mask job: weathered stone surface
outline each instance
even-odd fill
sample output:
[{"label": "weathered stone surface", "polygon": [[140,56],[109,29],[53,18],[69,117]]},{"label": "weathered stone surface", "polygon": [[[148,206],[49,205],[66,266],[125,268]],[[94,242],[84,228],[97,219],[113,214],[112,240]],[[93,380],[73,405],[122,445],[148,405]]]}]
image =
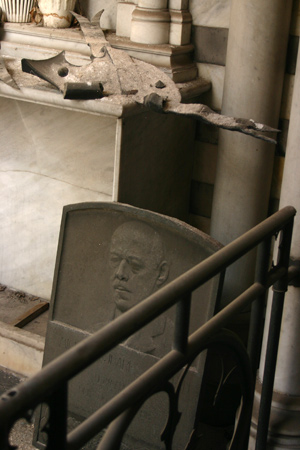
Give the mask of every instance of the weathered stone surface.
[{"label": "weathered stone surface", "polygon": [[66,204],[87,201],[100,201],[111,200],[113,188],[116,122],[113,118],[73,112],[32,103],[1,98],[0,103],[1,123],[0,127],[1,149],[1,166],[0,181],[1,203],[0,207],[1,229],[0,256],[1,263],[0,274],[1,283],[46,299],[50,296],[62,208]]},{"label": "weathered stone surface", "polygon": [[[64,209],[52,296],[52,303],[47,331],[44,364],[48,362],[137,303],[216,251],[220,245],[206,235],[177,220],[136,208],[114,203],[93,203],[69,206]],[[80,420],[88,416],[148,369],[171,349],[174,331],[175,312],[172,308],[109,353],[71,381],[69,392],[69,409],[72,416]],[[155,396],[145,403],[131,425],[124,441],[131,450],[144,449],[151,450],[163,448],[159,436],[168,418],[168,397],[163,393]],[[174,440],[174,450],[183,448],[192,429],[202,375],[204,359],[200,357],[194,362],[185,379],[180,397],[179,409],[184,412]],[[207,321],[214,311],[219,279],[215,279],[193,292],[190,331],[194,330]],[[37,441],[42,449],[42,435],[37,433]],[[91,444],[90,449],[96,448],[96,444]]]},{"label": "weathered stone surface", "polygon": [[41,369],[42,365],[44,350],[44,338],[40,336],[7,324],[0,322],[0,358],[1,366],[5,367],[25,376],[32,376]]}]

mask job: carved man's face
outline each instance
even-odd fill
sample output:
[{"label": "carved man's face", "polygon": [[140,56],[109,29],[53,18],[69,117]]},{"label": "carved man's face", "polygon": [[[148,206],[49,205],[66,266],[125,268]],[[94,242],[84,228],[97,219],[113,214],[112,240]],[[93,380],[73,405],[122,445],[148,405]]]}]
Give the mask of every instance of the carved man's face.
[{"label": "carved man's face", "polygon": [[167,263],[162,260],[162,246],[159,235],[150,227],[138,222],[128,222],[117,229],[112,238],[110,253],[110,265],[112,269],[112,284],[114,292],[114,300],[119,311],[124,312],[128,310],[153,293],[168,277],[168,272]]}]

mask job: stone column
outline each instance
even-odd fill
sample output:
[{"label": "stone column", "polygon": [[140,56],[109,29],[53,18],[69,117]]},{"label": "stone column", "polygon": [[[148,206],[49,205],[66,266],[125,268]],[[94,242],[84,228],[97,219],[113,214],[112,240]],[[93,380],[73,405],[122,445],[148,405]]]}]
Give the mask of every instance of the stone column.
[{"label": "stone column", "polygon": [[[300,324],[300,287],[290,285],[286,295],[281,330],[274,386],[273,397],[269,430],[270,449],[279,449],[300,448]],[[295,219],[291,250],[291,261],[300,261],[300,181],[299,177],[300,169],[300,129],[299,125],[300,109],[300,50],[298,56],[291,110],[288,138],[280,202],[280,208],[289,205],[294,206],[298,212]],[[252,430],[252,434],[255,435],[258,408],[266,349],[267,333],[265,334],[262,353],[261,364],[257,386]],[[269,317],[269,307],[267,317]]]},{"label": "stone column", "polygon": [[132,13],[131,32],[130,39],[134,42],[145,44],[169,44],[170,24],[170,14],[167,8],[167,0],[138,0],[138,5]]},{"label": "stone column", "polygon": [[[292,1],[272,0],[232,0],[223,99],[222,113],[232,116],[246,118],[277,127],[281,102]],[[248,230],[267,216],[274,155],[274,145],[237,133],[222,130],[220,133],[218,162],[211,222],[211,235],[225,245]],[[254,255],[245,258],[228,270],[225,281],[223,300],[225,304],[229,302],[253,281]]]},{"label": "stone column", "polygon": [[137,0],[130,1],[128,0],[119,0],[117,5],[116,28],[116,34],[117,36],[130,38],[131,30],[131,26],[132,14],[135,9],[137,5]]}]

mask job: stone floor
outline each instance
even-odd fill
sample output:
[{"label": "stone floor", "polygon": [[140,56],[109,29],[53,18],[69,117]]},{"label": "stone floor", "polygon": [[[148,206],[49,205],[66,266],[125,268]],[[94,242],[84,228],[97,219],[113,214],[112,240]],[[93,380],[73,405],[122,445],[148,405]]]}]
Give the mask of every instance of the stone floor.
[{"label": "stone floor", "polygon": [[[217,428],[202,424],[196,432],[196,438],[191,446],[189,446],[188,450],[226,450],[228,445],[230,433],[230,428]],[[33,425],[28,423],[24,420],[20,420],[16,424],[13,429],[10,436],[10,444],[17,446],[17,450],[37,450],[32,444],[33,430]],[[24,380],[24,378],[4,368],[0,368],[0,395],[7,390],[10,389],[20,382]]]},{"label": "stone floor", "polygon": [[[44,301],[42,298],[36,297],[15,289],[10,288],[0,283],[0,321],[8,324],[12,324],[18,321],[18,318],[22,317],[34,307]],[[36,448],[31,445],[33,433],[33,424],[28,424],[25,420],[21,420],[16,423],[11,432],[10,443],[17,446],[18,450],[33,450]],[[24,377],[0,366],[0,394],[1,394],[10,389],[25,379]],[[37,334],[41,336],[45,336],[48,316],[48,311],[46,311],[31,321],[22,328],[30,332]]]},{"label": "stone floor", "polygon": [[32,424],[28,424],[25,420],[21,420],[16,424],[11,433],[10,443],[13,445],[17,446],[17,450],[36,450],[36,448],[31,444],[32,440],[33,432],[33,426]]},{"label": "stone floor", "polygon": [[[25,420],[21,420],[16,423],[11,432],[10,440],[11,445],[16,445],[19,450],[33,450],[36,448],[31,445],[33,432],[33,424],[28,424]],[[20,382],[25,378],[6,369],[7,368],[0,367],[0,394],[2,394],[9,389],[10,389]]]},{"label": "stone floor", "polygon": [[[23,317],[33,308],[45,301],[46,300],[6,286],[0,283],[0,321],[11,325],[17,322],[19,318]],[[27,324],[21,327],[25,330],[45,337],[48,315],[48,311],[45,311]]]}]

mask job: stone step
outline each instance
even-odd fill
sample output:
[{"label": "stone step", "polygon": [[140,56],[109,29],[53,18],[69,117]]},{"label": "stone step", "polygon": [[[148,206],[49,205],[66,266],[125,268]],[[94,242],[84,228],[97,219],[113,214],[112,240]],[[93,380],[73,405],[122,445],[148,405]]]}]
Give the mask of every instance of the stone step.
[{"label": "stone step", "polygon": [[48,311],[43,313],[21,328],[11,325],[19,322],[18,318],[26,316],[26,312],[30,311],[36,306],[45,301],[39,298],[12,288],[0,284],[0,366],[17,373],[21,376],[30,376],[41,370],[44,350]]}]

